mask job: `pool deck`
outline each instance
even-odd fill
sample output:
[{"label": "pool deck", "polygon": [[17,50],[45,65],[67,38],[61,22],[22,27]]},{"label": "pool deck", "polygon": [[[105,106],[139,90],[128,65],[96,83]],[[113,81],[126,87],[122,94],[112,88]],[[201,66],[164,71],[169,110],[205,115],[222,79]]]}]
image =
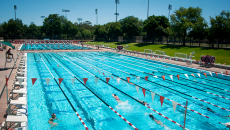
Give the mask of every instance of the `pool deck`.
[{"label": "pool deck", "polygon": [[[2,96],[0,98],[0,127],[2,126],[2,122],[6,120],[3,117],[6,112],[7,104],[7,92],[6,88],[2,91],[5,85],[5,75],[7,75],[7,77],[10,75],[8,82],[8,93],[10,93],[10,91],[12,88],[14,78],[16,74],[17,69],[14,69],[14,62],[8,63],[6,64],[6,68],[4,67],[5,63],[5,51],[6,53],[5,49],[3,52],[0,52],[0,60],[3,62],[0,62],[0,95],[2,92]],[[228,71],[230,74],[230,71],[227,69],[218,68],[214,67],[210,68],[206,67],[202,67],[198,64],[189,64],[186,62],[177,61],[173,60],[157,58],[146,58],[144,57],[142,58],[158,61],[173,64],[180,66],[183,66],[197,69],[201,69],[214,72],[218,72],[222,71],[224,72]],[[25,53],[42,52],[83,52],[88,51],[86,52],[95,51],[106,51],[123,54],[126,55],[130,55],[130,54],[113,51],[109,49],[101,48],[99,50],[95,48],[94,49],[86,50],[38,50],[28,51],[24,51]],[[17,58],[17,48],[21,45],[15,44],[16,48],[16,49],[11,51],[14,55],[15,60]],[[18,66],[22,55],[19,56],[16,63],[16,66]],[[135,55],[137,56],[134,57],[143,57]],[[8,46],[7,49],[8,51]],[[131,56],[133,56],[132,54]]]}]

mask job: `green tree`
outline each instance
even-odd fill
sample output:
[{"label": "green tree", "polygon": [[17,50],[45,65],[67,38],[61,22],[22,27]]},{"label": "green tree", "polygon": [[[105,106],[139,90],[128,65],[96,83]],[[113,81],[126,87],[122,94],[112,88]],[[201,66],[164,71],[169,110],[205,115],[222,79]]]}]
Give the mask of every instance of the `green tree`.
[{"label": "green tree", "polygon": [[92,35],[90,30],[86,29],[82,32],[82,35],[85,40],[86,39],[91,39],[91,37]]},{"label": "green tree", "polygon": [[42,31],[48,35],[48,36],[52,36],[52,40],[54,36],[60,36],[62,33],[62,23],[61,18],[57,15],[59,14],[51,14],[47,17],[49,18],[45,18],[43,24],[44,22],[42,29]]},{"label": "green tree", "polygon": [[[230,12],[228,11],[222,11],[219,15],[214,18],[210,17],[211,26],[210,29],[211,33],[210,31],[211,38],[212,37],[216,39],[218,39],[218,47],[219,49],[219,44],[222,44],[224,42],[224,38],[225,40],[229,40],[230,38],[229,39],[230,33]],[[212,47],[214,47],[214,44],[212,44]]]},{"label": "green tree", "polygon": [[190,32],[193,29],[194,25],[199,21],[204,21],[204,19],[201,15],[202,13],[202,9],[198,7],[194,8],[195,7],[190,7],[187,9],[183,7],[180,7],[178,11],[177,9],[174,13],[176,14],[172,14],[171,17],[171,23],[174,27],[172,28],[176,30],[173,31],[179,32],[180,35],[180,32],[183,36],[183,45],[185,45],[185,37],[189,31]]},{"label": "green tree", "polygon": [[106,30],[105,26],[99,25],[97,25],[95,26],[94,35],[96,35],[96,40],[102,41],[105,40],[106,36]]},{"label": "green tree", "polygon": [[164,16],[159,16],[151,15],[153,16],[149,16],[148,19],[147,19],[143,22],[144,26],[144,29],[147,33],[147,35],[152,37],[154,35],[164,35],[166,34],[165,31],[166,28],[169,27],[169,22],[168,18],[167,18]]},{"label": "green tree", "polygon": [[142,21],[139,21],[138,18],[137,18],[133,16],[127,16],[129,17],[125,17],[125,18],[120,20],[119,22],[121,23],[121,27],[123,35],[129,39],[132,39],[133,36],[139,36],[141,33],[143,28],[142,25]]}]

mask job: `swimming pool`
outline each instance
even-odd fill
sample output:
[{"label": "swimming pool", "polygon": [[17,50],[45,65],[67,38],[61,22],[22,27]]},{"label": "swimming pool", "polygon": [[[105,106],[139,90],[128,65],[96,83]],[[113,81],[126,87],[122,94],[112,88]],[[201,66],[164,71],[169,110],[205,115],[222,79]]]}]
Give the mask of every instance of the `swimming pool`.
[{"label": "swimming pool", "polygon": [[[58,125],[50,129],[85,129],[85,127],[79,119],[76,112],[79,114],[82,120],[89,129],[112,129],[116,130],[125,129],[134,129],[134,125],[138,129],[148,130],[169,129],[182,129],[179,125],[183,126],[184,120],[184,114],[186,99],[188,102],[188,106],[186,122],[186,128],[191,130],[196,129],[223,129],[227,128],[218,122],[230,122],[225,116],[229,115],[230,105],[230,101],[226,98],[230,98],[229,87],[230,80],[228,76],[219,74],[218,77],[214,74],[210,75],[209,72],[202,71],[207,73],[207,78],[198,70],[191,68],[144,59],[110,52],[60,52],[56,53],[27,53],[28,74],[27,79],[38,78],[34,85],[28,79],[28,113],[29,129],[46,129],[51,127],[48,121],[52,113],[56,113],[57,117],[61,121],[57,121]],[[159,125],[148,117],[149,113],[152,113],[156,120],[160,120],[166,127]],[[143,100],[149,103],[151,107],[147,107],[138,102],[138,100]],[[113,98],[112,94],[116,94],[123,103],[118,104],[116,100]],[[178,104],[175,111],[173,110],[172,101],[176,101]],[[117,111],[124,119],[117,115],[111,108]],[[153,101],[151,92],[156,93]],[[208,107],[212,109],[215,113],[208,111]],[[85,85],[83,78],[88,78]],[[46,81],[48,77],[50,79],[49,84]],[[132,125],[128,124],[125,120],[129,121]],[[162,78],[162,75],[165,79],[165,82]],[[126,81],[129,76],[130,80]],[[180,75],[178,80],[177,75]],[[145,96],[142,92],[145,91]],[[162,98],[163,102],[161,107]]]},{"label": "swimming pool", "polygon": [[24,44],[22,45],[20,50],[66,50],[73,49],[71,50],[80,49],[93,49],[89,47],[78,46],[70,44],[66,44],[60,43],[62,44],[56,43],[43,44],[39,44],[35,43],[37,44]]}]

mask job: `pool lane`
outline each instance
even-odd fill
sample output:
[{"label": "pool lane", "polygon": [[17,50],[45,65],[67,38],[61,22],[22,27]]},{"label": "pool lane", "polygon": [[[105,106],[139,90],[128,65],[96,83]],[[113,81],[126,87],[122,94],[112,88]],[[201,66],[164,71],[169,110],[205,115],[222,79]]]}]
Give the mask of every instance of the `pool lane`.
[{"label": "pool lane", "polygon": [[[81,57],[84,57],[86,55],[84,53]],[[84,59],[88,61],[90,60],[86,59]],[[96,65],[98,64],[96,63],[95,63]],[[110,70],[112,70],[111,68]],[[72,53],[71,52],[71,54],[72,54]],[[91,58],[92,58],[92,57],[91,56]],[[103,67],[104,69],[104,66]],[[83,55],[84,55],[84,56],[83,56]]]}]

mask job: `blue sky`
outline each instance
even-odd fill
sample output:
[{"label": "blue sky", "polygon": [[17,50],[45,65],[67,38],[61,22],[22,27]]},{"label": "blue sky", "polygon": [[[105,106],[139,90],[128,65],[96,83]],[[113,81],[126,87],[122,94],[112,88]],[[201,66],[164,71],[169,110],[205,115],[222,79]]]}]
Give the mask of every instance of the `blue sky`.
[{"label": "blue sky", "polygon": [[[77,18],[81,18],[85,21],[90,21],[94,24],[96,24],[96,18],[95,9],[98,8],[98,24],[104,24],[108,22],[115,22],[116,18],[114,14],[116,11],[116,7],[115,0],[1,0],[0,9],[0,23],[7,22],[9,19],[14,18],[14,5],[17,5],[17,9],[16,14],[17,14],[17,18],[21,19],[23,23],[29,25],[31,21],[38,25],[42,25],[42,19],[40,16],[48,17],[49,14],[57,14],[66,16],[66,13],[62,12],[62,9],[67,9],[71,11],[67,15],[68,20],[73,22],[77,22]],[[149,0],[149,15],[163,15],[168,17],[168,5],[171,4],[172,6],[171,14],[176,10],[182,7],[188,8],[189,7],[195,7],[199,6],[203,10],[202,15],[206,20],[209,24],[210,16],[214,17],[217,15],[219,15],[222,10],[230,10],[230,0]],[[118,20],[132,15],[140,19],[145,20],[147,17],[147,8],[148,0],[120,0],[120,4],[118,4],[118,14],[119,12]]]}]

